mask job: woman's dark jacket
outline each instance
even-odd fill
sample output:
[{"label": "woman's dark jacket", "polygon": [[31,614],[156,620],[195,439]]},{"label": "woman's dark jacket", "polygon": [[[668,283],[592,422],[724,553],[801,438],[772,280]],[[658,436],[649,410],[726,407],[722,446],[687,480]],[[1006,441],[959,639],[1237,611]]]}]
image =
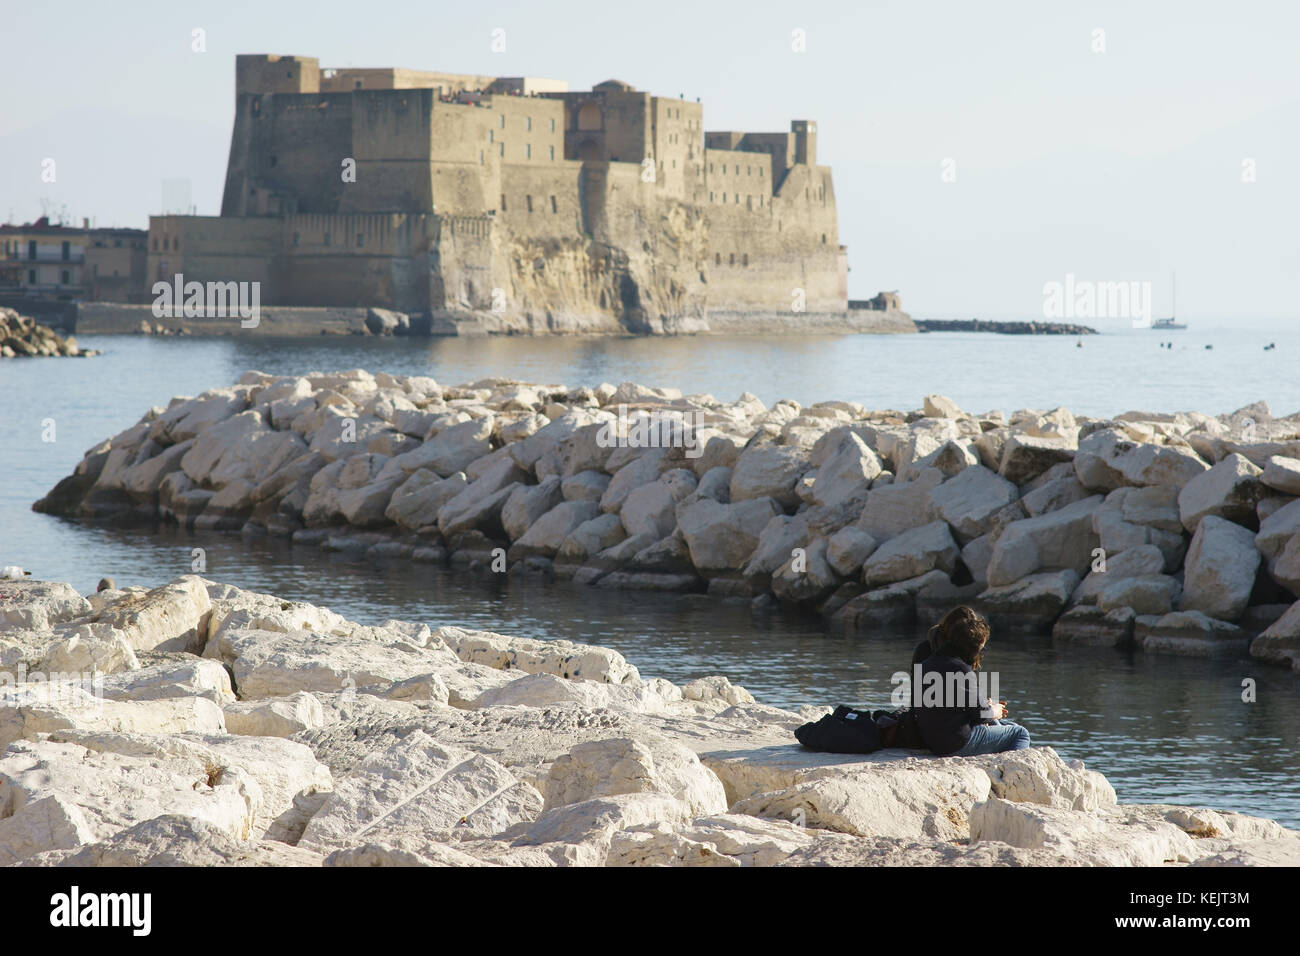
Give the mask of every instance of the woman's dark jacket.
[{"label": "woman's dark jacket", "polygon": [[[963,660],[944,651],[933,651],[928,641],[923,641],[913,652],[914,667],[923,653],[927,655],[920,661],[922,681],[913,684],[913,705],[921,738],[934,754],[942,756],[958,752],[969,740],[972,726],[992,722],[981,715],[983,701],[975,694],[971,703],[954,694],[947,677],[951,673],[974,675],[972,667]],[[939,673],[940,706],[927,705],[925,674]],[[935,691],[931,690],[929,696],[932,701]]]}]

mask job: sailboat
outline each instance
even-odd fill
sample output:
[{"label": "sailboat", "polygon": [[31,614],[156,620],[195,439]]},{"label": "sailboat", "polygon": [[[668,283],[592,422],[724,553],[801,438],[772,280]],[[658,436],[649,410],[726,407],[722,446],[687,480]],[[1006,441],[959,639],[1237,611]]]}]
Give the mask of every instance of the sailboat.
[{"label": "sailboat", "polygon": [[1176,274],[1171,275],[1172,289],[1172,308],[1170,317],[1156,320],[1151,325],[1151,329],[1170,330],[1179,330],[1188,328],[1186,323],[1178,323],[1175,318],[1176,314]]}]

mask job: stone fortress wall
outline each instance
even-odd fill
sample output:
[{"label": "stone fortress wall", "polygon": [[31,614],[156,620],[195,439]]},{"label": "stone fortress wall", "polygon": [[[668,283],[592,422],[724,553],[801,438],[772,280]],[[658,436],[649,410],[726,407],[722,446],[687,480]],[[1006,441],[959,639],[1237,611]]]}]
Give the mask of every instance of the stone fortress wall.
[{"label": "stone fortress wall", "polygon": [[549,331],[684,332],[708,330],[708,312],[799,322],[801,316],[848,318],[846,251],[839,243],[831,170],[816,163],[816,123],[796,119],[788,133],[705,132],[702,104],[651,95],[614,80],[574,93],[559,81],[462,75],[398,69],[322,70],[315,58],[245,54],[237,57],[236,112],[221,216],[164,216],[151,218],[148,281],[168,280],[179,271],[190,281],[261,281],[264,305],[383,308],[431,315],[435,326],[492,332]]}]

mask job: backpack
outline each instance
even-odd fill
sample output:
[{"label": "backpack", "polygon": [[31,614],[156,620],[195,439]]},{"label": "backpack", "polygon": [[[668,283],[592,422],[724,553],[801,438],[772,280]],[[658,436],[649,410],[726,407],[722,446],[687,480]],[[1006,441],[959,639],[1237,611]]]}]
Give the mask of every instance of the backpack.
[{"label": "backpack", "polygon": [[808,749],[822,752],[864,754],[891,747],[926,749],[917,727],[914,711],[907,709],[891,712],[882,711],[868,712],[840,705],[830,714],[815,722],[806,723],[795,730],[796,739]]},{"label": "backpack", "polygon": [[881,749],[883,745],[879,729],[870,712],[854,709],[841,704],[830,714],[815,722],[806,723],[795,730],[795,735],[799,742],[811,750],[833,753],[866,754]]}]

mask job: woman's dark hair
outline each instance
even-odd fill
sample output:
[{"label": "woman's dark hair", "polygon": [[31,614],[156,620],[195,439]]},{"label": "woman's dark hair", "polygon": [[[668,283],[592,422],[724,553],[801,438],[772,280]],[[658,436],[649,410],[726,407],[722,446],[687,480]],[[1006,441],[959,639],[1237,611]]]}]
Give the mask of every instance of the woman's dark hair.
[{"label": "woman's dark hair", "polygon": [[990,626],[985,618],[969,606],[961,605],[949,611],[939,623],[930,629],[930,641],[935,650],[943,649],[969,663],[974,671],[979,669],[984,648],[991,634]]}]

